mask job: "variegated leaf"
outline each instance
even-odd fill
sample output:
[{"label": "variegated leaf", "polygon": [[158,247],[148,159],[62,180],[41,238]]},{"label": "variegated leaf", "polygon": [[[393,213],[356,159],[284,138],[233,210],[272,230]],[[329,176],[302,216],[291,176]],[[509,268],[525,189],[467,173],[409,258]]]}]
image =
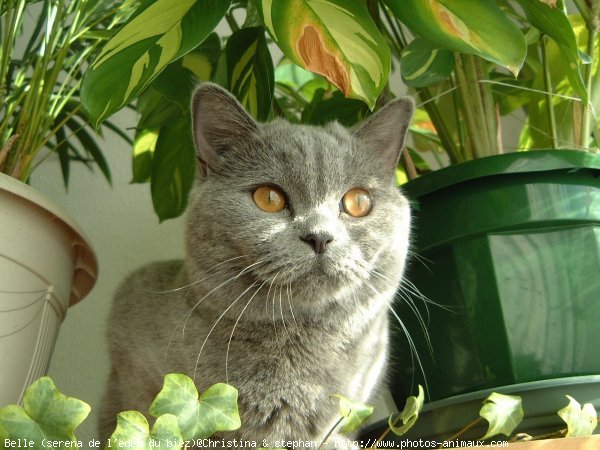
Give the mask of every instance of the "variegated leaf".
[{"label": "variegated leaf", "polygon": [[252,116],[261,121],[267,120],[270,116],[272,101],[274,93],[274,68],[266,41],[263,27],[242,28],[231,35],[227,42],[226,55],[229,90],[233,93]]},{"label": "variegated leaf", "polygon": [[199,45],[213,30],[229,8],[230,0],[156,0],[143,2],[139,10],[132,17],[108,42],[86,73],[82,84],[81,95],[84,108],[96,126],[106,118],[140,94],[148,85],[171,62],[178,59]]},{"label": "variegated leaf", "polygon": [[390,67],[390,50],[371,18],[364,3],[359,1],[331,0],[290,0],[283,2],[271,0],[262,0],[259,4],[261,16],[268,31],[286,56],[295,63],[308,70],[322,75],[339,88],[345,96],[363,100],[373,109],[376,100],[388,79]]},{"label": "variegated leaf", "polygon": [[443,48],[457,52],[475,54],[507,68],[516,75],[522,66],[526,53],[526,47],[523,35],[516,25],[501,11],[494,0],[465,1],[461,0],[384,0],[385,4],[393,11],[395,15],[415,33],[428,39]]},{"label": "variegated leaf", "polygon": [[408,86],[415,87],[423,87],[440,82],[450,75],[454,66],[454,56],[449,50],[437,48],[424,38],[417,38],[410,43],[402,52],[401,63],[401,75],[403,80]]}]

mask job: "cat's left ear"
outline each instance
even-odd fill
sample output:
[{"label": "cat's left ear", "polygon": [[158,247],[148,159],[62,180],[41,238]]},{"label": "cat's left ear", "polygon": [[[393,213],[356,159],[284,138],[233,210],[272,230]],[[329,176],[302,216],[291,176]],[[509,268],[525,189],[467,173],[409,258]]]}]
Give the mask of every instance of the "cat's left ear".
[{"label": "cat's left ear", "polygon": [[415,107],[414,101],[409,97],[404,97],[391,101],[356,127],[353,134],[356,138],[380,157],[384,159],[385,164],[392,170],[397,166],[409,126]]}]

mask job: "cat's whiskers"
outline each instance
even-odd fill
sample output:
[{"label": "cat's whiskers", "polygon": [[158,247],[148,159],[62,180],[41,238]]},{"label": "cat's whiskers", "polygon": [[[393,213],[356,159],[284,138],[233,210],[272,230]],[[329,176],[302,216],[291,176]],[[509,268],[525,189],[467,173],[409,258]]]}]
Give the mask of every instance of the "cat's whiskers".
[{"label": "cat's whiskers", "polygon": [[[268,310],[268,306],[270,294],[272,288],[277,277],[279,276],[280,272],[277,272],[277,273],[273,278],[271,282],[266,296],[265,303],[265,316],[267,316],[269,312]],[[273,320],[274,332],[277,333],[277,330],[276,325],[274,319],[274,312],[273,314]]]},{"label": "cat's whiskers", "polygon": [[[391,305],[388,305],[388,308],[392,313],[396,319],[402,330],[409,344],[409,347],[411,351],[411,366],[414,366],[414,361],[416,357],[416,359],[422,374],[427,394],[429,393],[427,378],[423,365],[413,340],[403,322],[398,315]],[[415,382],[413,377],[413,381],[411,384]]]},{"label": "cat's whiskers", "polygon": [[288,302],[291,314],[294,322],[297,327],[298,323],[295,317],[295,316],[292,305],[292,295],[291,282],[288,282],[286,286],[286,291],[288,299]]},{"label": "cat's whiskers", "polygon": [[[434,352],[427,326],[430,321],[430,313],[425,297],[421,294],[418,296],[424,301],[424,305],[426,309],[427,319],[427,324],[410,294],[416,295],[414,291],[404,290],[402,284],[405,280],[410,283],[406,278],[403,278],[401,283],[396,292],[396,293],[407,305],[411,310],[417,319],[422,330],[430,353],[433,357]],[[376,277],[390,283],[395,283],[386,276],[386,275],[374,269],[370,272]]]},{"label": "cat's whiskers", "polygon": [[[223,273],[229,270],[225,268],[209,275],[199,280],[193,282],[186,285],[171,289],[162,291],[155,291],[150,289],[146,289],[146,291],[156,294],[164,294],[177,292],[186,289],[188,289],[194,286],[215,276]],[[221,263],[215,265],[208,270],[211,271],[227,263],[241,258],[245,258],[250,255],[242,255],[240,256],[234,257],[221,262]]]},{"label": "cat's whiskers", "polygon": [[291,338],[291,336],[287,328],[285,321],[283,308],[282,303],[282,297],[283,285],[280,285],[279,294],[279,305],[280,313],[284,330],[288,338],[293,347],[293,342]]},{"label": "cat's whiskers", "polygon": [[226,356],[225,366],[226,378],[226,383],[229,384],[228,367],[228,361],[231,344],[235,330],[238,324],[244,313],[252,301],[268,281],[268,280],[261,284],[250,298],[242,310],[234,324],[231,332],[227,347]]},{"label": "cat's whiskers", "polygon": [[257,261],[241,270],[238,274],[228,279],[211,290],[200,299],[188,312],[186,316],[182,330],[182,336],[186,335],[185,334],[185,329],[190,318],[196,308],[210,295],[219,289],[228,284],[236,280],[245,273],[253,267],[258,265],[264,263],[264,261]]},{"label": "cat's whiskers", "polygon": [[251,289],[258,284],[258,281],[254,281],[251,285],[246,288],[231,304],[225,309],[213,324],[204,340],[199,352],[194,369],[194,374],[193,379],[195,380],[201,356],[204,348],[210,336],[216,327],[222,319],[231,308],[236,305],[239,300]]}]

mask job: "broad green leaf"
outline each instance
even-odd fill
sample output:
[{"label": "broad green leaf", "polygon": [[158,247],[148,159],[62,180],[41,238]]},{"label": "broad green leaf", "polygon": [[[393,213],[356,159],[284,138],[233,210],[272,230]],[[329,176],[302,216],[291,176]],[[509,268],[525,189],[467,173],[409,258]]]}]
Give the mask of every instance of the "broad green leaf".
[{"label": "broad green leaf", "polygon": [[[418,385],[418,397],[412,396],[408,397],[403,411],[398,415],[391,415],[388,420],[388,424],[390,428],[396,435],[401,436],[405,434],[413,427],[417,420],[424,403],[424,392],[422,386]],[[402,425],[398,427],[395,424],[400,420],[402,421]]]},{"label": "broad green leaf", "polygon": [[270,116],[274,90],[274,70],[263,27],[255,27],[253,28],[244,28],[237,31],[229,38],[226,47],[226,59],[229,89],[252,116],[261,121],[266,121]]},{"label": "broad green leaf", "polygon": [[316,78],[315,74],[304,69],[297,65],[286,60],[287,62],[279,64],[275,71],[275,80],[276,82],[287,86],[296,90],[300,89],[303,86]]},{"label": "broad green leaf", "polygon": [[106,118],[136,97],[162,72],[169,63],[178,59],[198,46],[213,30],[229,8],[230,0],[156,0],[143,2],[139,9],[123,27],[109,40],[84,76],[81,92],[82,102],[84,108],[96,126]]},{"label": "broad green leaf", "polygon": [[438,48],[429,41],[422,38],[418,38],[414,40],[403,50],[401,58],[401,75],[405,84],[412,87],[423,87],[440,82],[449,76],[454,66],[454,57],[453,53],[447,50]]},{"label": "broad green leaf", "polygon": [[238,393],[236,389],[226,384],[220,383],[212,386],[207,389],[199,396],[193,381],[187,376],[180,374],[168,374],[165,378],[163,387],[150,407],[150,414],[157,417],[163,414],[172,414],[177,417],[182,436],[185,440],[206,438],[219,431],[230,431],[238,429],[241,425],[237,404]]},{"label": "broad green leaf", "polygon": [[515,429],[523,419],[524,413],[522,406],[522,401],[521,397],[501,394],[493,392],[484,400],[484,404],[480,411],[480,416],[487,420],[489,424],[488,431],[481,439],[484,440],[499,434],[510,436]]},{"label": "broad green leaf", "polygon": [[364,3],[359,1],[331,0],[290,0],[283,2],[268,0],[260,0],[259,9],[265,25],[271,35],[286,56],[295,63],[308,70],[322,75],[339,88],[348,97],[363,100],[372,109],[388,78],[390,67],[390,50],[371,18]]},{"label": "broad green leaf", "polygon": [[146,129],[141,131],[136,135],[133,147],[132,170],[133,174],[132,183],[144,183],[149,181],[152,173],[152,162],[157,140],[158,140],[158,129]]},{"label": "broad green leaf", "polygon": [[334,394],[330,396],[339,399],[339,410],[341,415],[344,419],[340,423],[340,427],[339,432],[344,433],[349,433],[357,431],[359,427],[363,424],[365,420],[369,418],[373,412],[374,408],[372,406],[353,401],[338,394]]},{"label": "broad green leaf", "polygon": [[476,54],[485,59],[507,68],[516,76],[522,66],[526,53],[525,41],[523,35],[516,25],[503,13],[493,0],[483,0],[468,2],[461,0],[384,0],[384,2],[400,20],[419,36],[425,37],[442,48],[461,53]]},{"label": "broad green leaf", "polygon": [[319,88],[314,94],[310,103],[302,110],[301,122],[316,125],[323,125],[333,121],[337,121],[343,125],[349,127],[362,120],[368,112],[368,108],[363,102],[356,100],[344,97],[340,91],[336,91],[330,94]]},{"label": "broad green leaf", "polygon": [[577,93],[585,103],[588,99],[588,94],[582,77],[579,69],[581,60],[574,31],[569,20],[561,8],[552,7],[545,3],[538,0],[522,0],[519,4],[524,10],[530,23],[540,31],[553,39],[559,47],[568,78]]},{"label": "broad green leaf", "polygon": [[161,222],[167,219],[178,217],[186,208],[189,194],[194,180],[196,163],[195,148],[191,134],[191,126],[189,114],[178,118],[172,122],[165,125],[160,129],[152,161],[151,184],[151,192],[154,208]]},{"label": "broad green leaf", "polygon": [[0,409],[0,438],[3,443],[5,439],[15,440],[20,439],[34,442],[34,449],[41,450],[47,448],[41,443],[45,440],[54,441],[61,441],[66,444],[56,448],[63,449],[76,446],[75,429],[85,420],[91,409],[88,404],[80,400],[68,397],[59,392],[51,379],[47,377],[42,377],[29,386],[25,392],[22,407],[15,405],[9,405]]},{"label": "broad green leaf", "polygon": [[132,448],[142,450],[147,450],[159,448],[166,448],[174,450],[180,450],[183,446],[183,441],[176,417],[170,414],[165,414],[158,417],[150,432],[148,421],[139,411],[126,411],[118,414],[116,428],[110,438],[110,448]]},{"label": "broad green leaf", "polygon": [[569,400],[569,404],[565,407],[558,411],[558,415],[566,422],[568,429],[566,436],[569,437],[592,435],[598,424],[598,416],[594,406],[590,403],[583,404],[583,406],[573,398],[568,395],[566,396]]},{"label": "broad green leaf", "polygon": [[151,87],[141,94],[137,102],[137,110],[140,115],[138,123],[138,128],[145,129],[159,128],[164,125],[171,123],[177,118],[183,115],[185,111],[183,110],[181,105],[171,101],[165,97],[155,89]]}]

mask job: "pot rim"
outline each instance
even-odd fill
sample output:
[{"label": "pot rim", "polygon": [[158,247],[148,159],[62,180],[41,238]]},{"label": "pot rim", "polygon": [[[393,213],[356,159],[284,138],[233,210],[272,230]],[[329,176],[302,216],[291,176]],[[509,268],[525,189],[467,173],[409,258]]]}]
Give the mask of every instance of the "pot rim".
[{"label": "pot rim", "polygon": [[600,170],[600,154],[581,150],[567,150],[563,149],[553,150],[540,150],[522,151],[490,156],[457,164],[440,169],[422,176],[402,185],[401,189],[411,197],[418,198],[436,191],[464,182],[485,177],[506,174],[519,174],[531,172],[544,172],[558,170],[566,170],[591,169]]},{"label": "pot rim", "polygon": [[84,298],[94,287],[98,274],[98,264],[96,254],[90,240],[64,209],[50,200],[34,188],[6,174],[0,173],[0,190],[7,192],[28,202],[33,206],[47,211],[66,227],[75,238],[73,246],[77,249],[74,264],[74,271],[69,303],[69,306],[73,306]]}]

